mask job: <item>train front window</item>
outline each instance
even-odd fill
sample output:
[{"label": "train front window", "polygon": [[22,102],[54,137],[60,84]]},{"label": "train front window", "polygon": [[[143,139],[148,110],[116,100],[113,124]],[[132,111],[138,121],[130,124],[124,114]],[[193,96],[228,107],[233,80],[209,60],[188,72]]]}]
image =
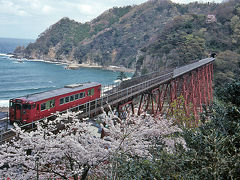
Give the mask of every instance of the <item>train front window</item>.
[{"label": "train front window", "polygon": [[15,104],[14,102],[10,101],[9,107],[10,106],[12,108],[14,108]]},{"label": "train front window", "polygon": [[20,104],[16,104],[16,108],[17,110],[21,110],[21,105]]},{"label": "train front window", "polygon": [[23,109],[31,109],[31,105],[29,104],[23,104]]}]

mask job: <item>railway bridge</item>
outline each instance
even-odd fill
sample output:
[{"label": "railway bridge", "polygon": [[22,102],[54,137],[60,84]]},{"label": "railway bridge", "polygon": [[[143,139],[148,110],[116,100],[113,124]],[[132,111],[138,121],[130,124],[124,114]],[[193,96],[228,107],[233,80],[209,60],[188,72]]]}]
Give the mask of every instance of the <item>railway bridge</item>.
[{"label": "railway bridge", "polygon": [[[108,109],[109,105],[116,109],[120,117],[127,112],[131,111],[131,113],[140,115],[147,111],[155,115],[160,114],[165,114],[170,111],[169,106],[175,101],[177,106],[182,105],[187,115],[191,115],[194,116],[195,122],[193,122],[197,125],[199,118],[199,113],[203,112],[202,105],[208,106],[212,104],[213,98],[212,82],[213,78],[213,64],[214,58],[206,58],[178,68],[162,71],[155,72],[139,77],[128,80],[114,86],[108,91],[103,92],[102,97],[79,107],[83,111],[81,115],[83,117],[92,117],[101,113],[103,108]],[[133,103],[136,99],[138,103]],[[137,112],[133,111],[137,108]],[[130,110],[126,108],[130,108]]]},{"label": "railway bridge", "polygon": [[[136,114],[140,115],[146,112],[148,112],[154,115],[162,114],[166,114],[172,111],[171,105],[174,101],[177,106],[183,108],[188,116],[193,116],[194,122],[191,123],[198,124],[199,114],[203,111],[202,106],[204,105],[208,106],[212,104],[213,98],[212,82],[213,78],[213,64],[214,58],[206,58],[178,68],[155,72],[139,77],[133,78],[129,80],[109,86],[102,87],[101,97],[92,101],[77,106],[69,109],[75,111],[82,111],[79,114],[79,118],[89,117],[93,117],[101,114],[104,110],[108,111],[110,107],[116,109],[120,117],[124,117],[128,114]],[[0,134],[0,142],[5,140],[9,135],[14,133],[10,130]],[[35,125],[32,122],[32,127]]]}]

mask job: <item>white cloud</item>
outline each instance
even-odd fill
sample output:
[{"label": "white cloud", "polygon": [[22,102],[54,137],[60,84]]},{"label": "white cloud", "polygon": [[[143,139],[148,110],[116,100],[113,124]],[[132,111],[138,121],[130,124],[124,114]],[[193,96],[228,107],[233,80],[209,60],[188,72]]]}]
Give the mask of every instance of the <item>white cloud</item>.
[{"label": "white cloud", "polygon": [[53,12],[54,10],[55,9],[50,6],[46,5],[45,4],[42,8],[42,12],[45,14],[49,14]]},{"label": "white cloud", "polygon": [[14,3],[10,1],[2,0],[0,2],[1,6],[0,4],[0,13],[3,14],[10,15],[23,16],[27,16],[28,14],[22,7],[17,4]]},{"label": "white cloud", "polygon": [[77,4],[77,8],[82,12],[80,13],[93,14],[94,10],[93,12],[93,7],[87,4],[79,4],[78,6]]},{"label": "white cloud", "polygon": [[17,13],[17,15],[23,16],[27,16],[28,14],[26,11],[22,10],[18,10]]},{"label": "white cloud", "polygon": [[25,0],[30,2],[26,2],[29,4],[30,8],[36,10],[41,8],[41,3],[39,1],[35,0],[29,0],[31,1],[27,0]]}]

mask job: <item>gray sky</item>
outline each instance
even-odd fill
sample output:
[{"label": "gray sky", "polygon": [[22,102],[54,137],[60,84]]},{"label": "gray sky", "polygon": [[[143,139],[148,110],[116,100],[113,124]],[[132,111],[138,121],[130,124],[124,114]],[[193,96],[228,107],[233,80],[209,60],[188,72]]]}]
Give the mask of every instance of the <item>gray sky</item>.
[{"label": "gray sky", "polygon": [[[63,17],[68,17],[75,20],[83,23],[84,22],[89,21],[96,17],[106,10],[113,7],[118,6],[124,6],[129,5],[140,4],[148,0],[0,0],[0,37],[21,38],[32,39],[36,39],[39,34],[41,33],[51,25],[55,23]],[[189,3],[195,0],[173,0],[173,2],[182,3]],[[199,2],[213,2],[213,0],[202,0]],[[223,0],[215,0],[215,2],[220,2]]]}]

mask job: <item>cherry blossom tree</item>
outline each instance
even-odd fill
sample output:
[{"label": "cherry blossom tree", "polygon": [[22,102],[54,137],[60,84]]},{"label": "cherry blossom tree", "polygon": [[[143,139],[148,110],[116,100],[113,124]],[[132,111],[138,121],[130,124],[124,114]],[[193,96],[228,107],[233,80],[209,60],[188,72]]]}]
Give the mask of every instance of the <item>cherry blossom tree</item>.
[{"label": "cherry blossom tree", "polygon": [[154,118],[150,116],[140,117],[136,116],[130,117],[125,120],[120,119],[111,112],[108,115],[104,112],[102,116],[100,125],[103,133],[101,139],[99,133],[93,133],[93,127],[90,120],[80,121],[77,117],[78,113],[68,112],[59,116],[53,121],[46,121],[42,123],[38,123],[36,130],[28,132],[16,126],[15,130],[17,134],[16,138],[9,142],[0,146],[0,166],[5,167],[0,169],[0,180],[9,177],[12,179],[39,179],[56,178],[67,179],[71,177],[75,179],[85,179],[89,173],[95,176],[109,177],[114,176],[114,157],[120,154],[128,153],[139,156],[151,159],[149,151],[153,139],[157,138],[162,140],[167,153],[174,153],[176,144],[180,144],[186,149],[185,142],[181,137],[174,137],[170,135],[176,132],[181,132],[181,129],[179,128],[170,121],[160,117]]}]

